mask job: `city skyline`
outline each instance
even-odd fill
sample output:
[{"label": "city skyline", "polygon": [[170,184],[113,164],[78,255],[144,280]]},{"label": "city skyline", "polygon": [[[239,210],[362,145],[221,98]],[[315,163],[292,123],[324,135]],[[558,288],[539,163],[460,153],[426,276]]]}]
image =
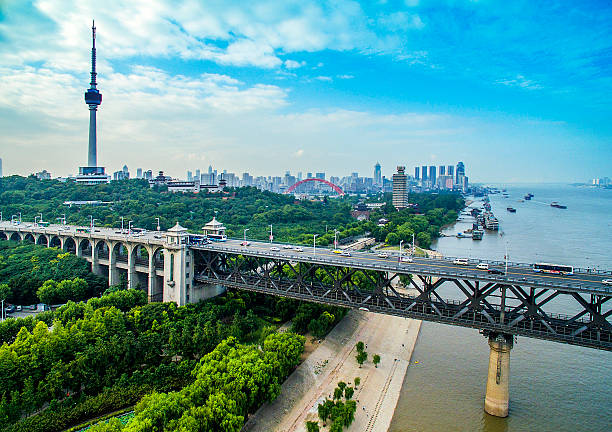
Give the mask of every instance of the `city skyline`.
[{"label": "city skyline", "polygon": [[[480,4],[410,1],[401,6],[344,1],[334,5],[304,2],[289,7],[267,2],[242,10],[227,2],[208,6],[192,1],[175,10],[163,1],[154,2],[157,13],[138,15],[139,3],[112,2],[102,10],[79,3],[72,9],[59,0],[23,5],[5,5],[0,23],[0,122],[5,175],[31,173],[47,169],[55,176],[74,174],[86,158],[87,114],[82,107],[82,87],[87,82],[91,19],[95,17],[98,29],[98,83],[103,83],[106,99],[98,114],[99,163],[111,172],[125,164],[184,177],[186,167],[214,165],[257,176],[285,172],[323,171],[337,175],[359,172],[371,177],[373,161],[380,161],[383,176],[392,177],[396,164],[438,166],[457,159],[469,163],[472,182],[580,181],[609,174],[606,168],[612,158],[610,108],[606,102],[612,86],[609,80],[610,63],[604,53],[611,41],[604,22],[612,15],[611,8],[596,2],[559,13],[556,7],[518,3],[504,9],[492,3]],[[462,47],[459,53],[443,49],[443,23],[455,22],[451,42]],[[510,34],[525,43],[504,48],[503,20],[513,21]],[[542,35],[535,30],[547,18],[547,27]],[[542,55],[556,59],[554,71]],[[479,57],[483,49],[493,53],[484,61]],[[133,10],[134,14],[116,13],[120,8]],[[190,19],[199,10],[201,21]]]}]

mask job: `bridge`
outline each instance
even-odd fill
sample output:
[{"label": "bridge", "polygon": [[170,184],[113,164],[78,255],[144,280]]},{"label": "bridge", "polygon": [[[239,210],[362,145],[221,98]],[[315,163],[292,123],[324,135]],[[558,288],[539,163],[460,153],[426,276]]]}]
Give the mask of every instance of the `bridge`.
[{"label": "bridge", "polygon": [[509,263],[498,261],[487,261],[489,268],[499,270],[500,275],[476,268],[481,261],[468,260],[467,265],[454,265],[452,259],[412,258],[409,262],[371,252],[353,252],[343,255],[327,248],[299,246],[231,239],[221,242],[205,242],[203,236],[192,235],[178,224],[169,230],[139,233],[112,228],[94,228],[63,225],[41,226],[0,222],[0,238],[18,241],[29,241],[72,252],[87,259],[96,274],[108,273],[109,284],[117,284],[123,271],[129,287],[146,289],[151,301],[175,301],[179,306],[205,298],[226,287],[398,316],[478,329],[489,338],[490,358],[485,409],[493,415],[506,416],[508,412],[509,357],[516,335],[612,351],[612,332],[610,300],[612,288],[601,281],[612,278],[612,272],[575,268],[573,276],[565,276],[535,273],[529,264]]},{"label": "bridge", "polygon": [[288,188],[286,191],[287,195],[292,192],[299,186],[305,183],[312,182],[319,182],[325,184],[329,186],[337,193],[341,196],[345,195],[344,191],[338,186],[331,182],[324,179],[316,178],[308,178],[297,182]]}]

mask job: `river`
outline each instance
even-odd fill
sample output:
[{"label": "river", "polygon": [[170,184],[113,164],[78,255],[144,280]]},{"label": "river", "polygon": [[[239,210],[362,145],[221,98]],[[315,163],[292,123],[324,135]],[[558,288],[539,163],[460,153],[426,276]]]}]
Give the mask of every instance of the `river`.
[{"label": "river", "polygon": [[[421,432],[456,431],[508,432],[525,431],[612,431],[612,353],[541,340],[519,337],[511,353],[510,394],[510,413],[508,418],[502,419],[488,415],[483,410],[489,350],[486,339],[475,330],[424,321],[405,379],[389,432],[417,431]],[[447,256],[503,260],[506,250],[511,261],[526,262],[549,262],[612,270],[612,190],[564,185],[507,185],[508,199],[499,194],[490,196],[492,209],[500,222],[500,233],[487,232],[482,241],[452,237],[441,237],[433,247]],[[445,230],[444,234],[455,234],[471,227],[472,219],[464,216],[462,220]],[[552,200],[568,206],[566,210],[549,207]],[[520,202],[528,191],[534,194],[533,200]],[[508,205],[517,208],[517,213],[506,212]]]}]

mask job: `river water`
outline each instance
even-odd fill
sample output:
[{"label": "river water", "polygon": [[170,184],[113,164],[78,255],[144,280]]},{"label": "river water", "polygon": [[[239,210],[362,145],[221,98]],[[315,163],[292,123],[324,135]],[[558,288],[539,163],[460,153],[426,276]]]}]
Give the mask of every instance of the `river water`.
[{"label": "river water", "polygon": [[[508,418],[502,419],[487,415],[483,410],[489,351],[487,340],[475,330],[427,322],[423,323],[389,432],[420,431],[426,432],[452,431],[514,432],[519,431],[612,431],[612,353],[558,343],[519,337],[511,353],[510,394],[510,413]],[[565,185],[515,185],[506,187],[509,197],[490,195],[492,210],[500,222],[500,233],[486,232],[482,241],[452,237],[441,237],[433,247],[447,256],[503,260],[506,249],[510,260],[521,262],[548,262],[611,270],[612,266],[612,190],[606,190]],[[471,227],[472,219],[463,215],[464,219],[445,230],[444,234],[455,234]],[[566,210],[549,207],[552,200],[568,206]],[[519,202],[528,191],[535,195],[531,201]],[[506,212],[508,205],[517,208],[517,213]]]}]

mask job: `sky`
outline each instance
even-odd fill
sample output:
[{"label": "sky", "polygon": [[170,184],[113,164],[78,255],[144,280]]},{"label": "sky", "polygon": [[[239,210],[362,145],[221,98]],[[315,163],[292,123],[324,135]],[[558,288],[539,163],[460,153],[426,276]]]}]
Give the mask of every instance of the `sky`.
[{"label": "sky", "polygon": [[87,162],[89,112],[83,97],[89,83],[92,18],[97,28],[98,87],[104,97],[98,111],[98,162],[111,173],[126,164],[134,175],[138,166],[185,179],[186,171],[209,168],[265,176],[325,171],[329,175],[343,176],[354,172],[371,177],[377,160],[388,178],[400,164],[411,174],[416,165],[448,165],[463,161],[471,182],[579,182],[612,174],[612,4],[608,1],[522,1],[404,0],[400,1],[308,0],[258,1],[172,0],[38,1],[0,0],[0,151],[4,175],[26,175],[46,168],[54,176],[74,174]]}]

